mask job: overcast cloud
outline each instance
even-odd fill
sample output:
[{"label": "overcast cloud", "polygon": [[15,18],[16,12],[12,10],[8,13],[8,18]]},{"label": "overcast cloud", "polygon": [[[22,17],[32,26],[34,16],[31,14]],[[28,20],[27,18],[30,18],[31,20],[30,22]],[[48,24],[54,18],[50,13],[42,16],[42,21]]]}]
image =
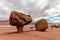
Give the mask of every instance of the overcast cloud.
[{"label": "overcast cloud", "polygon": [[[23,13],[31,15],[35,20],[37,19],[46,18],[44,19],[49,19],[50,17],[50,20],[52,16],[54,21],[56,17],[54,17],[60,15],[60,0],[0,0],[0,20],[5,20],[9,19],[10,13],[12,10],[17,10],[15,11],[23,12]],[[56,19],[58,20],[56,21],[57,23],[60,19]]]}]

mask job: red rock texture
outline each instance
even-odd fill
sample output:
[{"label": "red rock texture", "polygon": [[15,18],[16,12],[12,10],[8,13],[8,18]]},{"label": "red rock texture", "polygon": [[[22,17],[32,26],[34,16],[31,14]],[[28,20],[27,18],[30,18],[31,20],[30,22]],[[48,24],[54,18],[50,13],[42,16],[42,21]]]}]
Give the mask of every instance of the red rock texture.
[{"label": "red rock texture", "polygon": [[32,19],[30,15],[27,15],[20,12],[14,11],[12,11],[9,19],[10,25],[16,26],[18,31],[19,31],[23,30],[23,26],[24,26],[32,22]]},{"label": "red rock texture", "polygon": [[36,31],[45,31],[48,27],[48,23],[45,19],[42,19],[38,20],[35,24]]}]

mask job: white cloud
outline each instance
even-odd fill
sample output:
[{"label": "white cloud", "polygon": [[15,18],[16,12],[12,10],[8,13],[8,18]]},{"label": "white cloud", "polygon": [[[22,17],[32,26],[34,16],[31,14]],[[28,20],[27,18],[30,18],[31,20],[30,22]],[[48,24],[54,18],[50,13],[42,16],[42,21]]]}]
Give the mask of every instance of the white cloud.
[{"label": "white cloud", "polygon": [[[16,10],[24,13],[29,14],[34,18],[34,20],[38,20],[44,18],[47,19],[48,17],[54,17],[54,18],[50,18],[50,19],[54,20],[53,22],[57,22],[60,21],[58,16],[58,18],[55,17],[56,16],[60,14],[60,2],[57,0],[56,2],[52,2],[53,0],[0,0],[0,20],[4,20],[4,19],[6,20],[6,19],[9,19],[10,13],[11,10]],[[50,6],[52,6],[50,7]],[[54,0],[55,1],[55,0]],[[57,20],[56,19],[57,19]],[[56,20],[56,21],[55,21]]]}]

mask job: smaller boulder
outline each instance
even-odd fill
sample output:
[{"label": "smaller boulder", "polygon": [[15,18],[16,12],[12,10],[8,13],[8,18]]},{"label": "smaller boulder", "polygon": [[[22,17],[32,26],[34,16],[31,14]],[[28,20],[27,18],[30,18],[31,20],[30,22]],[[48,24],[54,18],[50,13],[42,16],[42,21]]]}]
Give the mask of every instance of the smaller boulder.
[{"label": "smaller boulder", "polygon": [[44,19],[40,19],[42,20],[38,20],[35,24],[36,31],[45,31],[48,27],[48,22]]}]

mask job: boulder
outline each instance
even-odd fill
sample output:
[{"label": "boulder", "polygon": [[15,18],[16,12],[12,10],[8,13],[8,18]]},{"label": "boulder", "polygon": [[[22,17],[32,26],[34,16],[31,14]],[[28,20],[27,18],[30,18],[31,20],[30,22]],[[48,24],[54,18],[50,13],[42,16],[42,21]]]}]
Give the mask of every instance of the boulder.
[{"label": "boulder", "polygon": [[54,26],[56,28],[60,28],[59,24],[54,24],[50,26],[53,28]]},{"label": "boulder", "polygon": [[35,24],[36,31],[45,31],[48,27],[48,23],[45,19],[42,19],[38,20]]},{"label": "boulder", "polygon": [[14,11],[12,11],[10,16],[9,21],[10,25],[15,26],[17,27],[18,33],[20,29],[20,32],[23,28],[23,26],[28,24],[32,22],[32,19],[30,15],[27,15],[20,12]]},{"label": "boulder", "polygon": [[59,25],[55,24],[54,26],[55,28],[59,28]]}]

